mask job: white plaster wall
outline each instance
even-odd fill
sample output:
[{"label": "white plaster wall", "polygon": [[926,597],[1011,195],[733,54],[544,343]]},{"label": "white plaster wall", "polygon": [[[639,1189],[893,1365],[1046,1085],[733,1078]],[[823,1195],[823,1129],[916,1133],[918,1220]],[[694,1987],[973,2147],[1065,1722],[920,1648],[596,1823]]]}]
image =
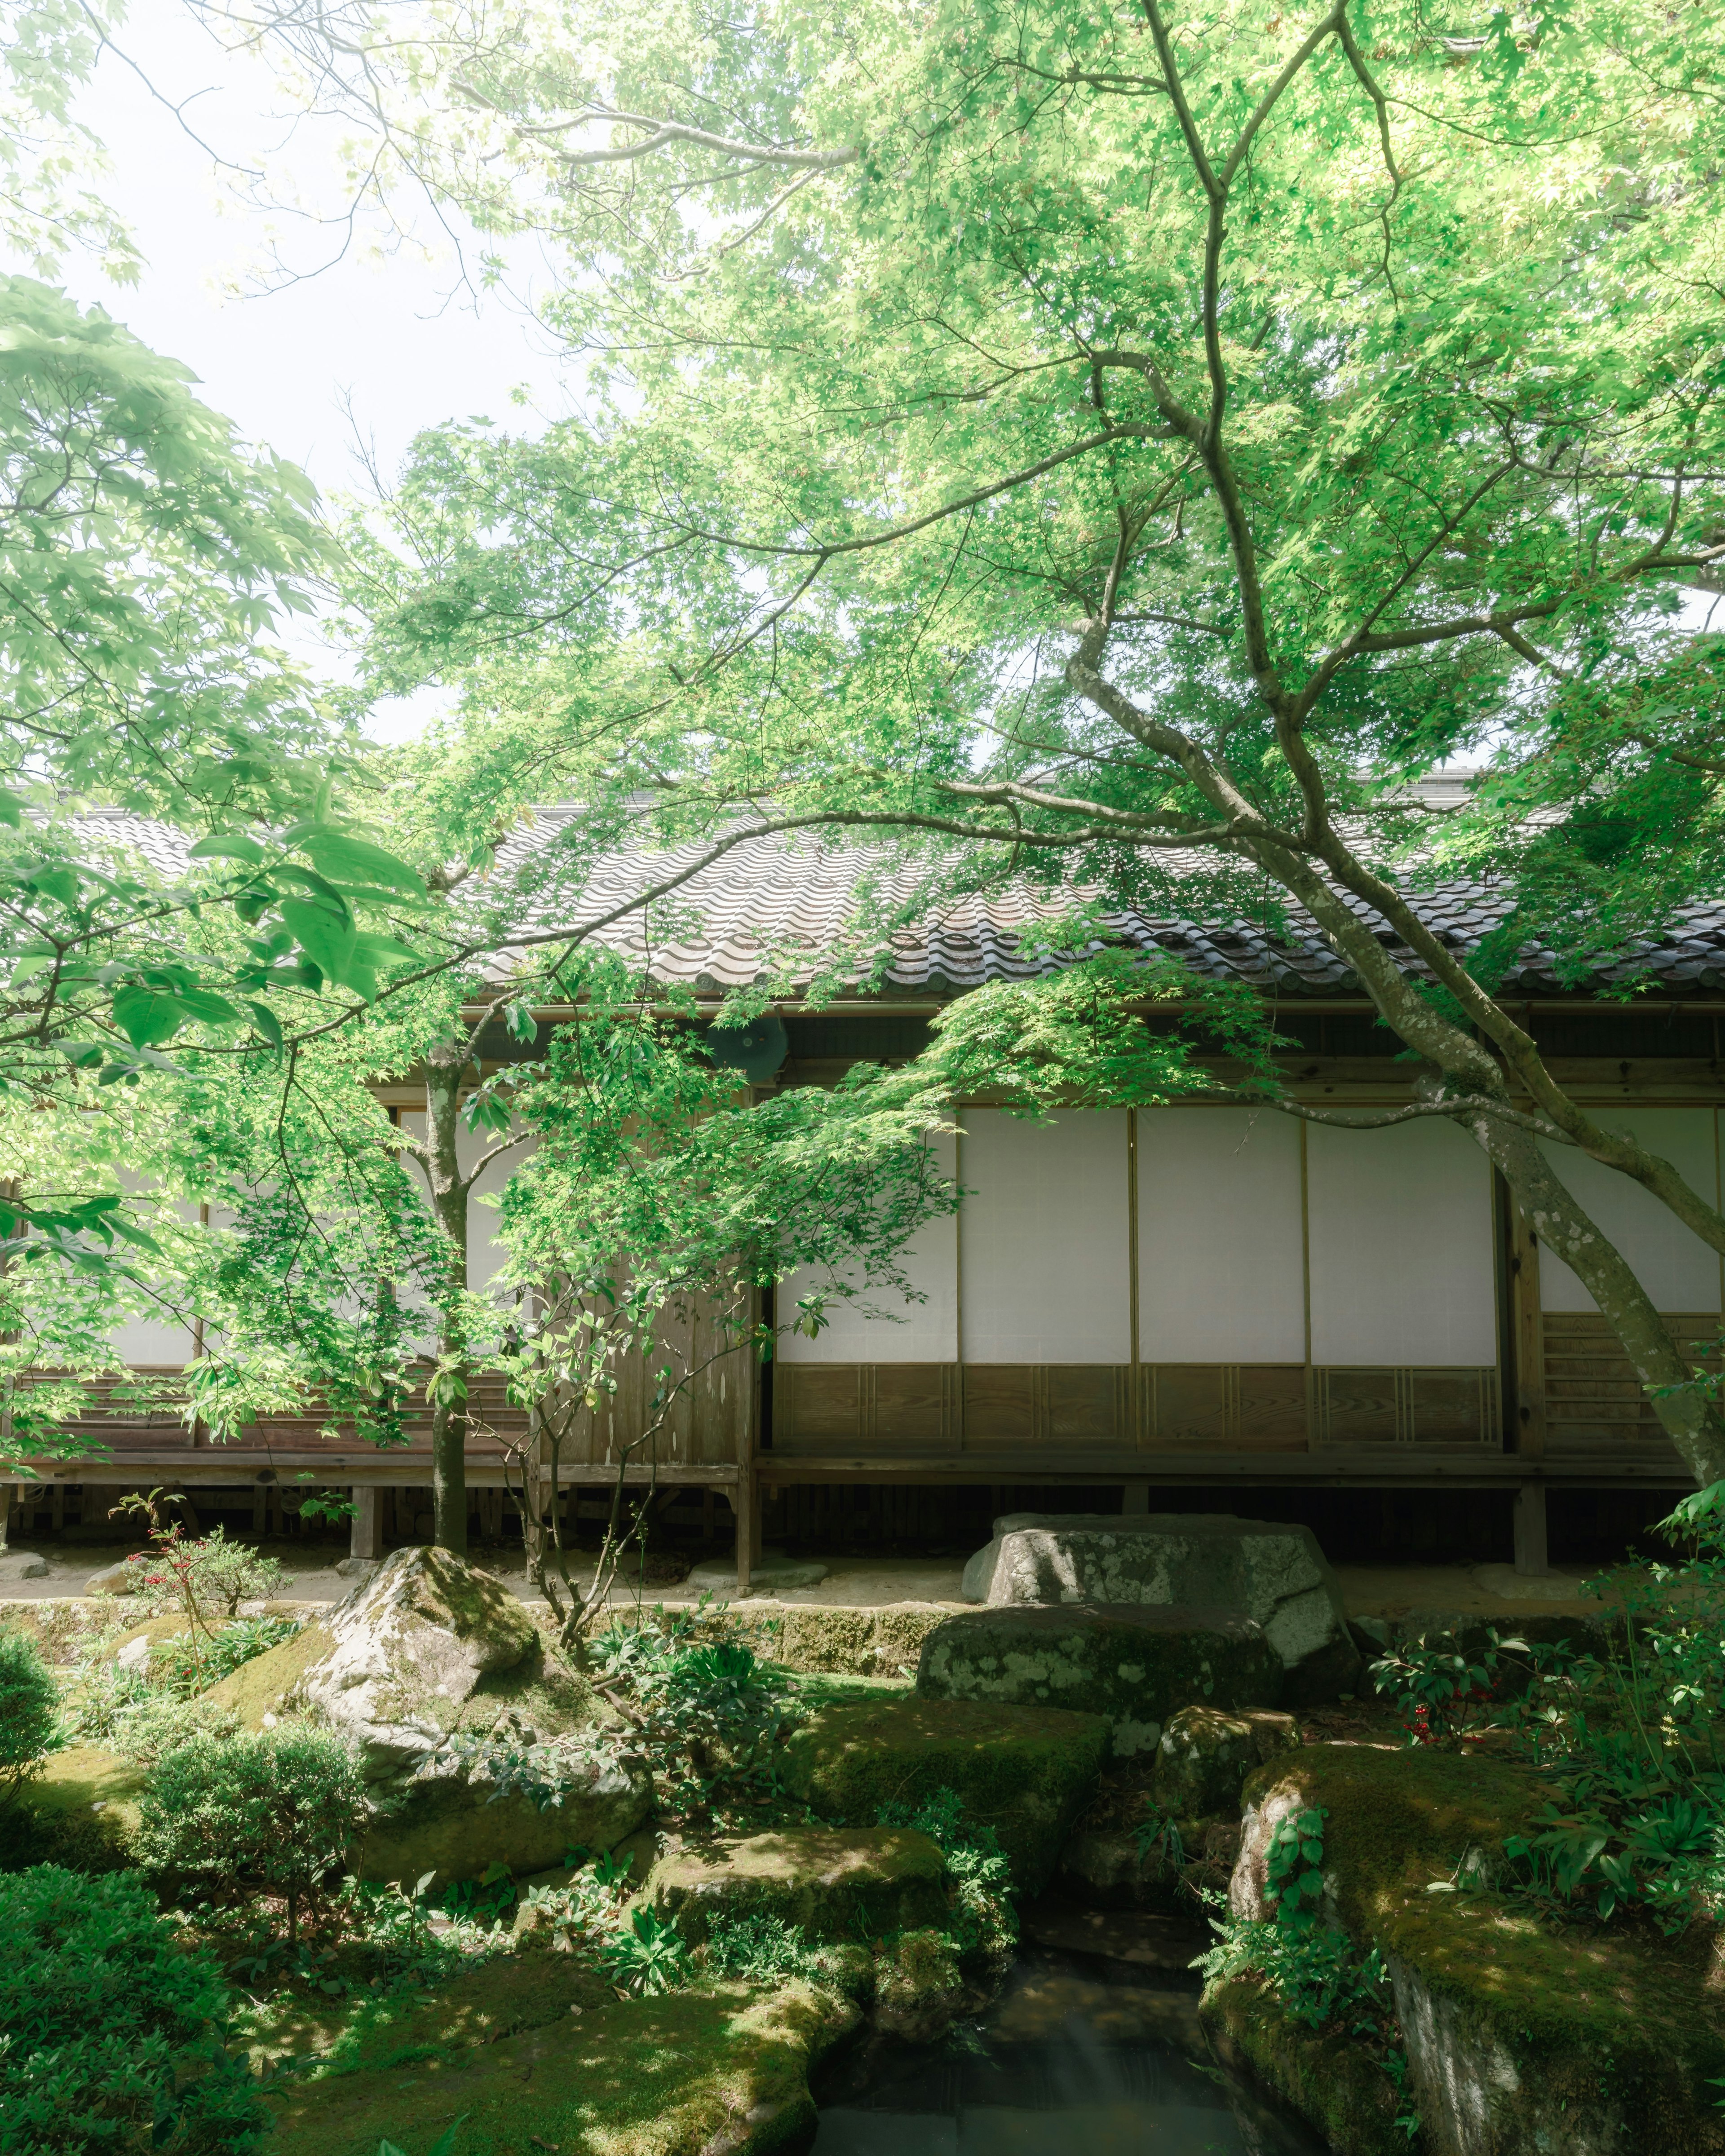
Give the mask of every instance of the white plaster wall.
[{"label": "white plaster wall", "polygon": [[1269,1110],[1183,1107],[1137,1111],[1137,1197],[1141,1357],[1150,1362],[1300,1363],[1306,1353],[1299,1126]]},{"label": "white plaster wall", "polygon": [[[853,1305],[836,1299],[827,1303],[828,1322],[815,1338],[782,1332],[774,1351],[778,1360],[803,1363],[950,1363],[958,1359],[957,1220],[952,1213],[927,1224],[906,1247],[900,1264],[926,1300],[919,1302],[880,1290],[866,1291],[863,1299],[884,1314],[871,1319]],[[799,1298],[824,1284],[813,1271],[802,1270],[779,1285],[776,1298],[780,1322],[783,1323]],[[929,1140],[943,1176],[950,1179],[955,1173],[956,1141],[950,1134],[937,1134]]]},{"label": "white plaster wall", "polygon": [[965,1109],[960,1115],[959,1178],[967,1190],[959,1224],[963,1358],[968,1363],[1104,1363],[1128,1362],[1131,1352],[1127,1120],[1125,1111],[1070,1111],[1038,1125],[996,1110]]},{"label": "white plaster wall", "polygon": [[1312,1358],[1319,1365],[1480,1366],[1497,1358],[1491,1190],[1489,1164],[1472,1140],[1445,1122],[1433,1118],[1373,1132],[1307,1125],[1307,1189]]},{"label": "white plaster wall", "polygon": [[[1553,1169],[1629,1263],[1659,1309],[1672,1312],[1714,1312],[1722,1307],[1719,1256],[1680,1222],[1667,1208],[1627,1177],[1561,1146],[1543,1148]],[[1599,1122],[1667,1159],[1709,1204],[1719,1203],[1716,1111],[1708,1108],[1650,1108],[1598,1116]],[[1569,1266],[1542,1243],[1539,1276],[1543,1307],[1552,1312],[1592,1312],[1597,1306]]]}]

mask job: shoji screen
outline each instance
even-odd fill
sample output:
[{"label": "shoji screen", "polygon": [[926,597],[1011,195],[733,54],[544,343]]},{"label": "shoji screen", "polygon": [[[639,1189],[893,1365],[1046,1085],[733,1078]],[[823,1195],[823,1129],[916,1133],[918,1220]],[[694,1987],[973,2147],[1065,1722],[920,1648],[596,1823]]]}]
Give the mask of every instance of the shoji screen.
[{"label": "shoji screen", "polygon": [[1137,1203],[1141,1358],[1147,1363],[1301,1363],[1306,1353],[1299,1126],[1271,1111],[1194,1107],[1141,1111],[1137,1114]]},{"label": "shoji screen", "polygon": [[[957,1361],[957,1223],[952,1214],[927,1224],[908,1246],[901,1262],[906,1273],[927,1299],[918,1303],[878,1291],[864,1298],[886,1314],[872,1320],[841,1301],[828,1304],[829,1323],[815,1338],[782,1334],[774,1353],[780,1361],[803,1363],[947,1363]],[[781,1285],[777,1293],[781,1320],[798,1298],[818,1284],[812,1274],[798,1274]],[[944,1135],[932,1141],[942,1173],[950,1178],[954,1173],[955,1140]]]},{"label": "shoji screen", "polygon": [[[130,1366],[182,1368],[193,1357],[196,1342],[192,1327],[173,1323],[165,1317],[143,1317],[116,1328],[111,1337],[115,1347]],[[118,1176],[124,1189],[142,1196],[151,1187],[144,1178],[122,1168]],[[175,1208],[182,1219],[190,1223],[198,1218],[197,1204],[182,1201]]]},{"label": "shoji screen", "polygon": [[1071,1111],[1040,1126],[994,1110],[963,1110],[959,1177],[967,1191],[960,1222],[963,1358],[966,1363],[1126,1363],[1131,1359],[1127,1120],[1125,1111]]},{"label": "shoji screen", "polygon": [[[477,1203],[481,1197],[500,1194],[515,1168],[531,1154],[535,1141],[530,1138],[485,1169],[470,1194],[468,1282],[470,1290],[482,1289],[501,1269],[506,1254],[496,1236],[501,1216],[495,1207]],[[457,1133],[457,1158],[463,1173],[498,1142],[496,1133],[470,1132],[463,1123]],[[400,1119],[403,1127],[423,1143],[426,1121],[424,1111],[403,1111]],[[424,1185],[417,1168],[410,1164],[409,1172]]]},{"label": "shoji screen", "polygon": [[1312,1361],[1327,1365],[1485,1366],[1497,1359],[1491,1189],[1486,1158],[1464,1133],[1436,1118],[1373,1132],[1307,1126],[1307,1194]]},{"label": "shoji screen", "polygon": [[[1553,1169],[1627,1260],[1660,1310],[1673,1312],[1712,1312],[1721,1307],[1719,1256],[1681,1224],[1664,1205],[1625,1176],[1560,1146],[1545,1148]],[[1714,1111],[1706,1108],[1663,1108],[1603,1116],[1599,1120],[1670,1161],[1702,1197],[1717,1204],[1718,1188]],[[1580,1281],[1549,1246],[1541,1245],[1540,1289],[1544,1309],[1590,1313],[1596,1306]]]}]

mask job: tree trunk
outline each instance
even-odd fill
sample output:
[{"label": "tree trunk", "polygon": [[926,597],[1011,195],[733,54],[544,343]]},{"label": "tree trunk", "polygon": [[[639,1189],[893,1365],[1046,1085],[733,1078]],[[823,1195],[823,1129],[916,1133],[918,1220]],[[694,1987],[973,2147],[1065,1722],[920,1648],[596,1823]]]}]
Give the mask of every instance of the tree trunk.
[{"label": "tree trunk", "polygon": [[1645,1290],[1622,1256],[1574,1199],[1543,1156],[1532,1133],[1492,1115],[1481,1115],[1470,1124],[1476,1141],[1502,1173],[1533,1232],[1581,1279],[1628,1356],[1666,1432],[1703,1486],[1725,1479],[1725,1430],[1710,1396],[1692,1389],[1661,1395],[1656,1389],[1689,1385],[1694,1375]]},{"label": "tree trunk", "polygon": [[448,1250],[444,1292],[439,1301],[438,1346],[442,1389],[433,1404],[434,1540],[438,1546],[465,1556],[469,1547],[465,1456],[469,1421],[466,1388],[471,1380],[461,1305],[468,1279],[468,1189],[460,1173],[457,1151],[459,1086],[466,1061],[465,1044],[450,1043],[429,1057],[426,1077],[427,1119],[424,1158],[431,1203]]},{"label": "tree trunk", "polygon": [[[1630,1359],[1666,1432],[1702,1486],[1725,1478],[1725,1424],[1711,1396],[1692,1389],[1693,1374],[1649,1296],[1620,1254],[1569,1192],[1544,1156],[1532,1132],[1499,1115],[1483,1111],[1458,1117],[1504,1175],[1525,1219],[1586,1286]],[[1423,998],[1361,920],[1348,911],[1307,865],[1266,846],[1258,855],[1312,913],[1329,944],[1355,970],[1387,1024],[1434,1067],[1428,1093],[1441,1089],[1510,1105],[1508,1088],[1496,1061],[1482,1045],[1453,1024]],[[1657,1388],[1692,1387],[1661,1397]]]}]

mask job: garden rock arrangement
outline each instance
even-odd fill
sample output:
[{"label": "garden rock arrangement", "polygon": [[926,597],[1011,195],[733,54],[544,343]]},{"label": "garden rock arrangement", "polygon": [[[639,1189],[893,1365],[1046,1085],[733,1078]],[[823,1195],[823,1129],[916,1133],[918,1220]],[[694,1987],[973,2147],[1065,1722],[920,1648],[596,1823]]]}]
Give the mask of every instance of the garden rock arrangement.
[{"label": "garden rock arrangement", "polygon": [[696,1944],[706,1939],[710,1917],[721,1910],[728,1917],[764,1915],[798,1927],[812,1940],[834,1943],[938,1926],[946,1910],[946,1861],[938,1845],[925,1834],[906,1829],[788,1829],[702,1849],[668,1851],[655,1863],[645,1887],[647,1900]]},{"label": "garden rock arrangement", "polygon": [[1093,1793],[1109,1742],[1109,1727],[1101,1718],[1052,1708],[901,1696],[835,1704],[821,1709],[793,1732],[786,1746],[783,1775],[787,1789],[824,1817],[848,1820],[872,1820],[883,1806],[913,1806],[946,1789],[957,1794],[969,1820],[998,1836],[1019,1892],[1033,1895],[1048,1883],[1071,1825]]},{"label": "garden rock arrangement", "polygon": [[416,1546],[394,1553],[325,1618],[245,1666],[210,1695],[254,1727],[300,1717],[338,1732],[355,1752],[372,1800],[372,1821],[355,1858],[359,1876],[374,1880],[414,1879],[430,1872],[440,1883],[480,1876],[495,1863],[526,1874],[556,1865],[570,1845],[608,1850],[644,1819],[650,1797],[646,1775],[600,1745],[560,1761],[557,1801],[543,1808],[517,1790],[499,1791],[485,1745],[505,1732],[511,1753],[616,1725],[617,1717],[588,1685],[547,1667],[542,1639],[521,1604],[495,1581],[449,1553]]},{"label": "garden rock arrangement", "polygon": [[1274,1706],[1284,1691],[1283,1665],[1257,1624],[1225,1613],[1116,1604],[1046,1606],[1009,1604],[951,1617],[929,1634],[920,1657],[916,1688],[924,1697],[1023,1705],[1050,1704],[1102,1717],[1110,1723],[1113,1755],[1122,1758],[1156,1750],[1168,1718],[1181,1708],[1214,1697],[1245,1707]]},{"label": "garden rock arrangement", "polygon": [[994,1607],[1030,1604],[1163,1605],[1189,1612],[1224,1612],[1255,1622],[1274,1650],[1285,1673],[1283,1702],[1297,1707],[1354,1691],[1362,1676],[1363,1662],[1350,1631],[1339,1584],[1310,1529],[1217,1515],[1086,1516],[1021,1513],[998,1518],[991,1542],[968,1562],[963,1580],[966,1599]]},{"label": "garden rock arrangement", "polygon": [[[1692,1928],[1681,1939],[1640,1926],[1566,1928],[1468,1877],[1512,1837],[1531,1834],[1547,1793],[1536,1777],[1505,1763],[1441,1752],[1316,1745],[1262,1768],[1251,1779],[1230,1909],[1246,1922],[1273,1921],[1276,1902],[1268,1890],[1278,1830],[1321,1818],[1322,1922],[1383,1957],[1406,2054],[1409,2096],[1435,2156],[1509,2156],[1532,2148],[1559,2156],[1696,2156],[1725,2148],[1725,2127],[1708,2092],[1725,2071],[1725,2010],[1717,1994],[1713,1927]],[[1389,2083],[1340,2029],[1320,2035],[1289,2014],[1251,1977],[1241,1975],[1211,1985],[1204,2010],[1223,2038],[1349,2156],[1373,2156],[1404,2144]]]}]

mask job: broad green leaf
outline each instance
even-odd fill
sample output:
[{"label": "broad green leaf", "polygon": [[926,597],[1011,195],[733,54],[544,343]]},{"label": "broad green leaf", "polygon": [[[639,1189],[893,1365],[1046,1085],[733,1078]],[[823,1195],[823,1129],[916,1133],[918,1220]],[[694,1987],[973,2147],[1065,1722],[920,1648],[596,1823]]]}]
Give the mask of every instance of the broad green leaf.
[{"label": "broad green leaf", "polygon": [[416,870],[374,844],[329,827],[315,825],[305,828],[288,841],[312,861],[320,872],[337,884],[372,886],[419,896],[424,891],[424,880]]},{"label": "broad green leaf", "polygon": [[262,863],[268,858],[265,849],[254,839],[242,833],[218,833],[199,840],[189,849],[189,859],[229,859],[254,865]]},{"label": "broad green leaf", "polygon": [[280,909],[284,921],[302,950],[327,979],[341,982],[353,956],[357,933],[351,919],[340,920],[328,906],[305,900],[284,900]]},{"label": "broad green leaf", "polygon": [[206,1024],[228,1024],[240,1023],[242,1015],[239,1009],[223,997],[207,988],[196,987],[178,992],[178,999],[191,1017]]},{"label": "broad green leaf", "polygon": [[266,1004],[258,1001],[248,999],[245,1005],[258,1030],[271,1046],[279,1049],[284,1045],[284,1033],[280,1019]]},{"label": "broad green leaf", "polygon": [[181,999],[174,994],[128,985],[116,992],[113,1006],[115,1018],[135,1047],[146,1047],[173,1037],[189,1014]]}]

